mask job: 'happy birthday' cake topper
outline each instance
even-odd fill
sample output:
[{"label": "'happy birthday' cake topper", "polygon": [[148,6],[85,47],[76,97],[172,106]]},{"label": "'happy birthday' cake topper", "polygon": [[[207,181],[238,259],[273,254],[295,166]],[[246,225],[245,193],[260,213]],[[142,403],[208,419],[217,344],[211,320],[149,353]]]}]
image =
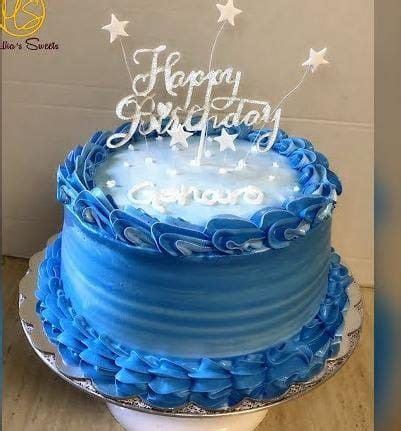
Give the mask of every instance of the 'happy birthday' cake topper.
[{"label": "'happy birthday' cake topper", "polygon": [[[310,57],[301,65],[306,68],[302,77],[295,87],[286,94],[274,108],[268,101],[249,99],[240,95],[241,72],[231,67],[223,69],[213,68],[213,55],[219,39],[226,25],[235,26],[235,19],[242,11],[235,7],[233,0],[227,0],[226,5],[220,4],[216,5],[220,14],[218,21],[221,25],[213,42],[210,54],[208,70],[194,70],[187,73],[181,70],[179,66],[181,55],[178,51],[168,52],[166,44],[153,48],[142,48],[135,51],[130,59],[135,66],[148,63],[148,72],[132,75],[131,66],[122,39],[129,36],[126,30],[129,21],[121,21],[112,13],[110,24],[102,28],[110,33],[110,44],[117,40],[121,43],[122,52],[132,85],[132,93],[125,97],[117,104],[116,113],[120,119],[132,123],[127,133],[115,133],[108,139],[107,146],[111,148],[118,148],[128,143],[137,131],[146,136],[155,131],[160,135],[167,135],[171,136],[170,147],[175,150],[186,150],[188,146],[188,138],[196,132],[201,132],[195,159],[190,163],[194,166],[200,166],[207,153],[208,128],[221,129],[221,134],[213,139],[220,145],[220,151],[235,150],[235,140],[239,135],[227,133],[230,128],[245,125],[262,129],[256,136],[253,148],[256,152],[265,152],[270,150],[276,139],[281,119],[282,107],[288,98],[297,91],[310,73],[314,73],[320,65],[329,64],[325,58],[327,48],[320,51],[310,50]],[[171,96],[171,100],[155,102],[154,93],[158,81],[163,81],[166,92]],[[202,106],[192,103],[193,93],[196,88],[204,88],[204,98]],[[221,85],[228,86],[230,93],[226,96],[214,97],[214,90]],[[183,92],[185,96],[184,103],[180,105],[173,103],[178,94]],[[246,166],[246,160],[239,160],[237,168],[241,169]]]}]

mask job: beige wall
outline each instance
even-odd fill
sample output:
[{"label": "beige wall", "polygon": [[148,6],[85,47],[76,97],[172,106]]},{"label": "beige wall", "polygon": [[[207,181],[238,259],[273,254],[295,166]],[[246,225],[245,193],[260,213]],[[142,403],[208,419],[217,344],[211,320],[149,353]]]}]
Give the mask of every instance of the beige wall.
[{"label": "beige wall", "polygon": [[[141,46],[154,47],[164,42],[171,48],[183,52],[183,69],[206,68],[210,46],[216,31],[218,14],[214,0],[88,0],[48,1],[48,19],[39,34],[42,41],[58,41],[61,50],[53,52],[3,52],[3,229],[4,253],[14,255],[29,255],[42,247],[46,239],[60,228],[60,208],[55,199],[55,169],[70,149],[86,140],[93,131],[112,127],[118,123],[113,112],[116,102],[130,91],[118,44],[109,45],[106,33],[98,28],[108,23],[111,11],[132,22],[128,28],[132,37],[125,42],[130,51]],[[231,65],[243,71],[241,94],[274,102],[297,82],[301,72],[300,63],[306,59],[310,47],[321,48],[328,45],[330,65],[320,69],[285,107],[283,127],[291,133],[309,138],[319,150],[325,153],[343,180],[344,191],[335,214],[334,245],[348,262],[358,279],[365,284],[372,284],[373,231],[373,0],[279,0],[237,0],[236,5],[245,11],[236,19],[237,27],[226,29],[216,51],[215,62],[222,66]]]}]

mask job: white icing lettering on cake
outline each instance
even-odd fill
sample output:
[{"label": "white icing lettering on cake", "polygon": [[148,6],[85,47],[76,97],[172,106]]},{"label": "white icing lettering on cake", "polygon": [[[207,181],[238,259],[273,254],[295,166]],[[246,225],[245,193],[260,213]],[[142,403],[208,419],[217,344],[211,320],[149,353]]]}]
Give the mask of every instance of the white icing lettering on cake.
[{"label": "white icing lettering on cake", "polygon": [[188,201],[192,200],[203,205],[211,206],[220,204],[223,205],[237,205],[241,199],[244,203],[252,205],[262,205],[264,198],[264,193],[258,188],[252,185],[232,190],[228,189],[221,190],[209,188],[202,191],[198,188],[193,186],[185,186],[157,189],[155,184],[149,181],[144,181],[136,184],[128,191],[127,196],[129,201],[135,205],[150,205],[159,212],[165,213],[167,204],[187,205]]}]

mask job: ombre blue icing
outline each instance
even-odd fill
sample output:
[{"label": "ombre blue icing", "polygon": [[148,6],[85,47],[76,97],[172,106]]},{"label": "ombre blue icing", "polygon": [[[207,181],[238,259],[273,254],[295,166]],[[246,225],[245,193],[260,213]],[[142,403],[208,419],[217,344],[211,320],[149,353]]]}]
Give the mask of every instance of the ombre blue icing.
[{"label": "ombre blue icing", "polygon": [[[288,246],[291,241],[301,236],[330,216],[337,196],[343,191],[338,177],[329,169],[328,161],[322,154],[315,152],[311,143],[303,138],[289,137],[281,130],[271,151],[288,158],[291,166],[298,174],[298,181],[302,188],[301,195],[285,200],[280,207],[268,207],[257,210],[251,217],[245,218],[229,215],[215,216],[203,225],[192,224],[179,217],[169,217],[163,221],[146,213],[143,209],[131,207],[125,209],[119,208],[110,195],[104,193],[94,182],[95,169],[117,150],[106,147],[106,141],[112,132],[97,132],[84,147],[78,147],[70,153],[64,163],[58,169],[58,199],[85,223],[94,227],[101,233],[135,247],[146,247],[156,249],[163,253],[175,256],[197,254],[237,254],[258,252],[271,248],[275,249]],[[252,143],[259,132],[245,127],[229,129],[229,133],[239,133],[240,137]],[[116,133],[127,130],[129,123],[116,129]],[[133,144],[142,138],[136,134],[132,139]],[[166,152],[170,150],[166,145]]]},{"label": "ombre blue icing", "polygon": [[283,394],[292,384],[308,380],[320,372],[327,360],[338,352],[343,321],[343,313],[346,309],[348,300],[346,289],[352,281],[347,269],[340,262],[339,256],[331,251],[329,261],[329,270],[326,281],[327,289],[315,315],[299,328],[293,336],[284,341],[261,350],[242,355],[214,358],[205,357],[193,358],[182,358],[132,349],[128,344],[118,342],[106,334],[96,331],[74,307],[65,291],[62,276],[62,241],[61,237],[47,248],[46,257],[40,267],[37,294],[37,310],[43,321],[43,327],[50,341],[57,345],[61,355],[68,364],[82,369],[86,377],[91,378],[99,391],[111,397],[140,397],[149,404],[161,408],[177,408],[192,402],[204,408],[214,410],[232,407],[245,398],[260,400],[273,399]]}]

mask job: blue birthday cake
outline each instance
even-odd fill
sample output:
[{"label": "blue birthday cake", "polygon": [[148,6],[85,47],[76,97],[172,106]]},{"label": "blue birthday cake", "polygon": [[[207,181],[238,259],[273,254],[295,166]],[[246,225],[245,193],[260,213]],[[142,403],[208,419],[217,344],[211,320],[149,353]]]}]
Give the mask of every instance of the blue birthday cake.
[{"label": "blue birthday cake", "polygon": [[[85,145],[74,148],[58,170],[57,197],[64,207],[64,225],[57,239],[49,245],[39,271],[37,290],[37,311],[42,318],[44,331],[67,364],[80,369],[83,375],[91,380],[100,393],[116,398],[140,397],[146,404],[163,409],[174,409],[193,403],[208,410],[229,409],[245,399],[270,400],[282,397],[292,384],[307,381],[322,371],[327,360],[338,353],[348,300],[347,289],[352,279],[331,246],[331,224],[333,209],[342,190],[341,182],[329,166],[328,160],[306,139],[290,136],[278,127],[283,103],[311,72],[327,62],[324,58],[326,51],[311,50],[305,73],[297,87],[286,95],[274,109],[268,102],[238,97],[241,73],[230,68],[186,73],[174,70],[181,58],[178,52],[169,53],[163,63],[166,45],[137,50],[132,57],[135,66],[148,60],[151,68],[147,74],[130,73],[133,93],[117,104],[116,113],[125,122],[112,132],[96,132]],[[186,89],[185,103],[176,106],[170,101],[156,102],[153,95],[156,84],[162,77],[168,94],[175,98],[180,90]],[[111,33],[111,42],[126,35],[127,21],[119,21],[113,14],[111,24],[103,28]],[[206,89],[204,104],[191,105],[193,90]],[[213,91],[220,83],[232,89],[228,97],[213,97]],[[229,10],[220,5],[222,26],[235,21]]]},{"label": "blue birthday cake", "polygon": [[[165,138],[134,136],[128,148],[111,150],[105,145],[110,133],[96,133],[87,144],[72,151],[58,171],[58,198],[65,207],[64,227],[58,239],[48,247],[45,259],[41,266],[37,292],[38,308],[47,335],[69,365],[80,366],[101,392],[116,397],[140,397],[149,404],[164,408],[180,407],[191,401],[210,410],[235,406],[244,398],[268,399],[280,396],[294,383],[307,380],[322,370],[327,359],[336,353],[339,345],[350,275],[330,246],[331,218],[336,196],[341,193],[341,183],[330,169],[326,158],[315,150],[308,140],[289,137],[281,130],[271,151],[261,157],[250,151],[247,163],[253,168],[223,174],[215,173],[214,157],[219,158],[221,153],[211,154],[206,166],[193,169],[187,162],[199,137],[194,134],[186,152],[171,152]],[[230,130],[241,136],[236,145],[236,152],[246,154],[256,133],[248,130]],[[250,182],[253,187],[248,196],[240,193],[236,202],[217,202]],[[185,194],[182,186],[189,177],[193,188]],[[131,183],[151,185],[133,192]],[[201,205],[204,192],[214,204]],[[166,166],[176,171],[167,175],[161,168]],[[262,192],[263,200],[256,199],[256,188]],[[134,198],[142,201],[141,206],[130,201]],[[220,215],[227,207],[229,215]],[[255,165],[252,157],[260,157]],[[226,191],[219,194],[220,186]]]}]

